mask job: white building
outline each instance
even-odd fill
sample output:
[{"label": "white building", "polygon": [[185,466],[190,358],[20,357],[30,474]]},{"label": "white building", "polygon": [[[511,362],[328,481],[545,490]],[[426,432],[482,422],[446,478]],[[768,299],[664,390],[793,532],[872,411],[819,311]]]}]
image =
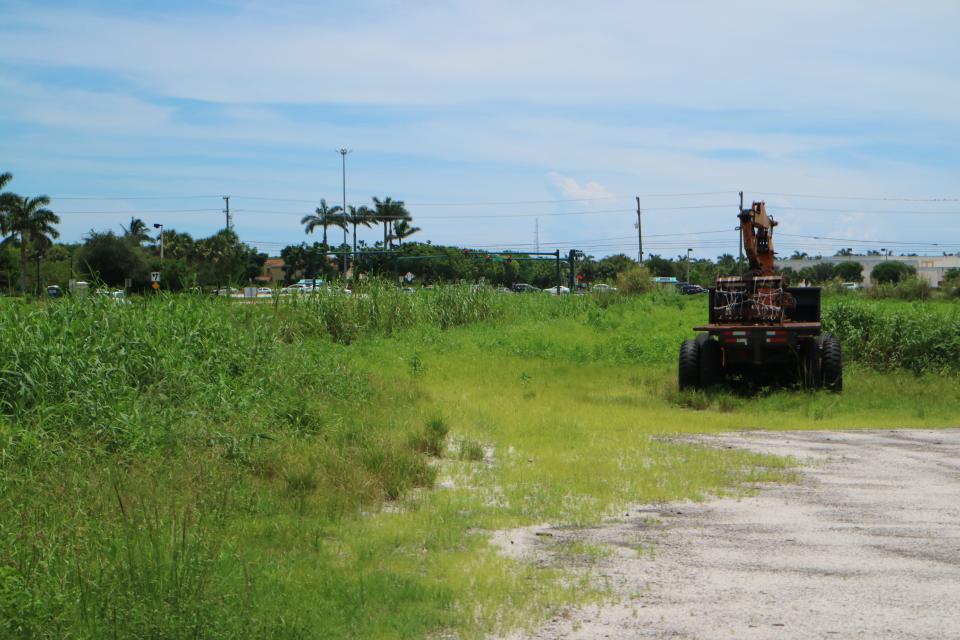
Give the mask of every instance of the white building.
[{"label": "white building", "polygon": [[946,256],[882,256],[832,256],[819,258],[791,259],[778,259],[775,264],[777,268],[790,268],[796,271],[822,263],[859,262],[863,267],[863,281],[866,286],[871,284],[871,274],[874,267],[878,264],[885,261],[897,261],[913,266],[916,270],[918,275],[926,280],[934,287],[938,287],[946,271],[952,268],[960,268],[960,256],[956,255]]}]

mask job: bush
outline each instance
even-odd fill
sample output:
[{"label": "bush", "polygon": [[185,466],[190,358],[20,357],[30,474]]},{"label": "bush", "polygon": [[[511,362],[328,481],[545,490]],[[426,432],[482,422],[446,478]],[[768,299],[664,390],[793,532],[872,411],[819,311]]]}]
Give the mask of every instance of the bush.
[{"label": "bush", "polygon": [[846,357],[880,370],[891,370],[902,367],[917,373],[960,371],[960,309],[953,305],[939,305],[928,303],[890,303],[846,298],[836,301],[824,308],[824,330],[837,336],[841,341]]},{"label": "bush", "polygon": [[895,284],[907,277],[916,274],[916,268],[911,265],[896,261],[885,261],[875,266],[871,273],[871,280],[876,284],[890,283]]},{"label": "bush", "polygon": [[621,293],[629,295],[635,295],[649,291],[654,287],[649,270],[645,267],[638,265],[621,272],[617,277],[617,287]]},{"label": "bush", "polygon": [[909,276],[895,284],[887,283],[876,285],[868,290],[867,295],[872,298],[881,299],[924,300],[929,299],[932,295],[932,287],[926,279],[916,276]]}]

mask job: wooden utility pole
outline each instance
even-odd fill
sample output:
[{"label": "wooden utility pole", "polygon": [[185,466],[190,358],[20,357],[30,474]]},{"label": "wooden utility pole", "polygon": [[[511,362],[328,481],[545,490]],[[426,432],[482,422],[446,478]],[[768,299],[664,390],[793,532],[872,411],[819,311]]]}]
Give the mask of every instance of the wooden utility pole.
[{"label": "wooden utility pole", "polygon": [[[743,236],[741,226],[736,227],[737,232],[738,230],[739,242],[738,271],[738,275],[742,276],[743,268],[742,270],[743,256]],[[739,207],[739,213],[742,214],[744,210],[743,205],[743,191],[739,191],[740,202]]]},{"label": "wooden utility pole", "polygon": [[232,221],[230,209],[230,196],[222,196],[225,203],[225,207],[224,211],[225,215],[225,227],[227,230],[231,230],[233,226]]},{"label": "wooden utility pole", "polygon": [[636,197],[637,209],[636,208],[637,216],[637,221],[636,225],[638,232],[638,261],[642,266],[643,262],[642,237],[641,215],[640,200],[639,196]]}]

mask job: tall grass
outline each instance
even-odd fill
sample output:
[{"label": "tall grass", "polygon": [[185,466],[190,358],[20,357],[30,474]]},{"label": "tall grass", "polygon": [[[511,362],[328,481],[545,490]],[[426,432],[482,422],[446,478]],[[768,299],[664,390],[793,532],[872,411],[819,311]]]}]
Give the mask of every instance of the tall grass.
[{"label": "tall grass", "polygon": [[954,303],[875,301],[871,300],[842,298],[831,301],[824,309],[824,329],[839,336],[847,358],[880,370],[887,371],[902,368],[918,373],[960,372],[960,306]]}]

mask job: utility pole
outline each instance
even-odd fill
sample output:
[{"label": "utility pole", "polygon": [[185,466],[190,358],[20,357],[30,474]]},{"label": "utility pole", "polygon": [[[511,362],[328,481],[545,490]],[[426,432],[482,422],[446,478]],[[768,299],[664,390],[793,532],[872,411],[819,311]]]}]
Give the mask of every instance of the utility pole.
[{"label": "utility pole", "polygon": [[[347,216],[346,190],[345,186],[346,182],[345,164],[346,156],[353,151],[345,148],[341,148],[336,151],[342,156],[342,215]],[[346,280],[347,268],[347,253],[345,252],[343,256],[343,276]],[[346,228],[344,228],[344,245],[347,245],[347,235]]]},{"label": "utility pole", "polygon": [[639,264],[643,264],[642,236],[641,215],[640,199],[638,195],[636,198],[637,208],[637,221],[636,225],[638,232],[638,260]]},{"label": "utility pole", "polygon": [[[742,277],[743,249],[743,240],[742,227],[737,225],[736,230],[738,231],[739,241],[738,270],[738,275]],[[739,213],[742,214],[744,210],[743,203],[743,191],[739,191],[740,202],[739,207]]]},{"label": "utility pole", "polygon": [[687,248],[686,263],[686,282],[690,283],[690,255],[692,251],[692,248]]},{"label": "utility pole", "polygon": [[225,203],[225,210],[224,208],[226,230],[231,230],[233,226],[232,221],[230,209],[230,196],[222,196]]}]

